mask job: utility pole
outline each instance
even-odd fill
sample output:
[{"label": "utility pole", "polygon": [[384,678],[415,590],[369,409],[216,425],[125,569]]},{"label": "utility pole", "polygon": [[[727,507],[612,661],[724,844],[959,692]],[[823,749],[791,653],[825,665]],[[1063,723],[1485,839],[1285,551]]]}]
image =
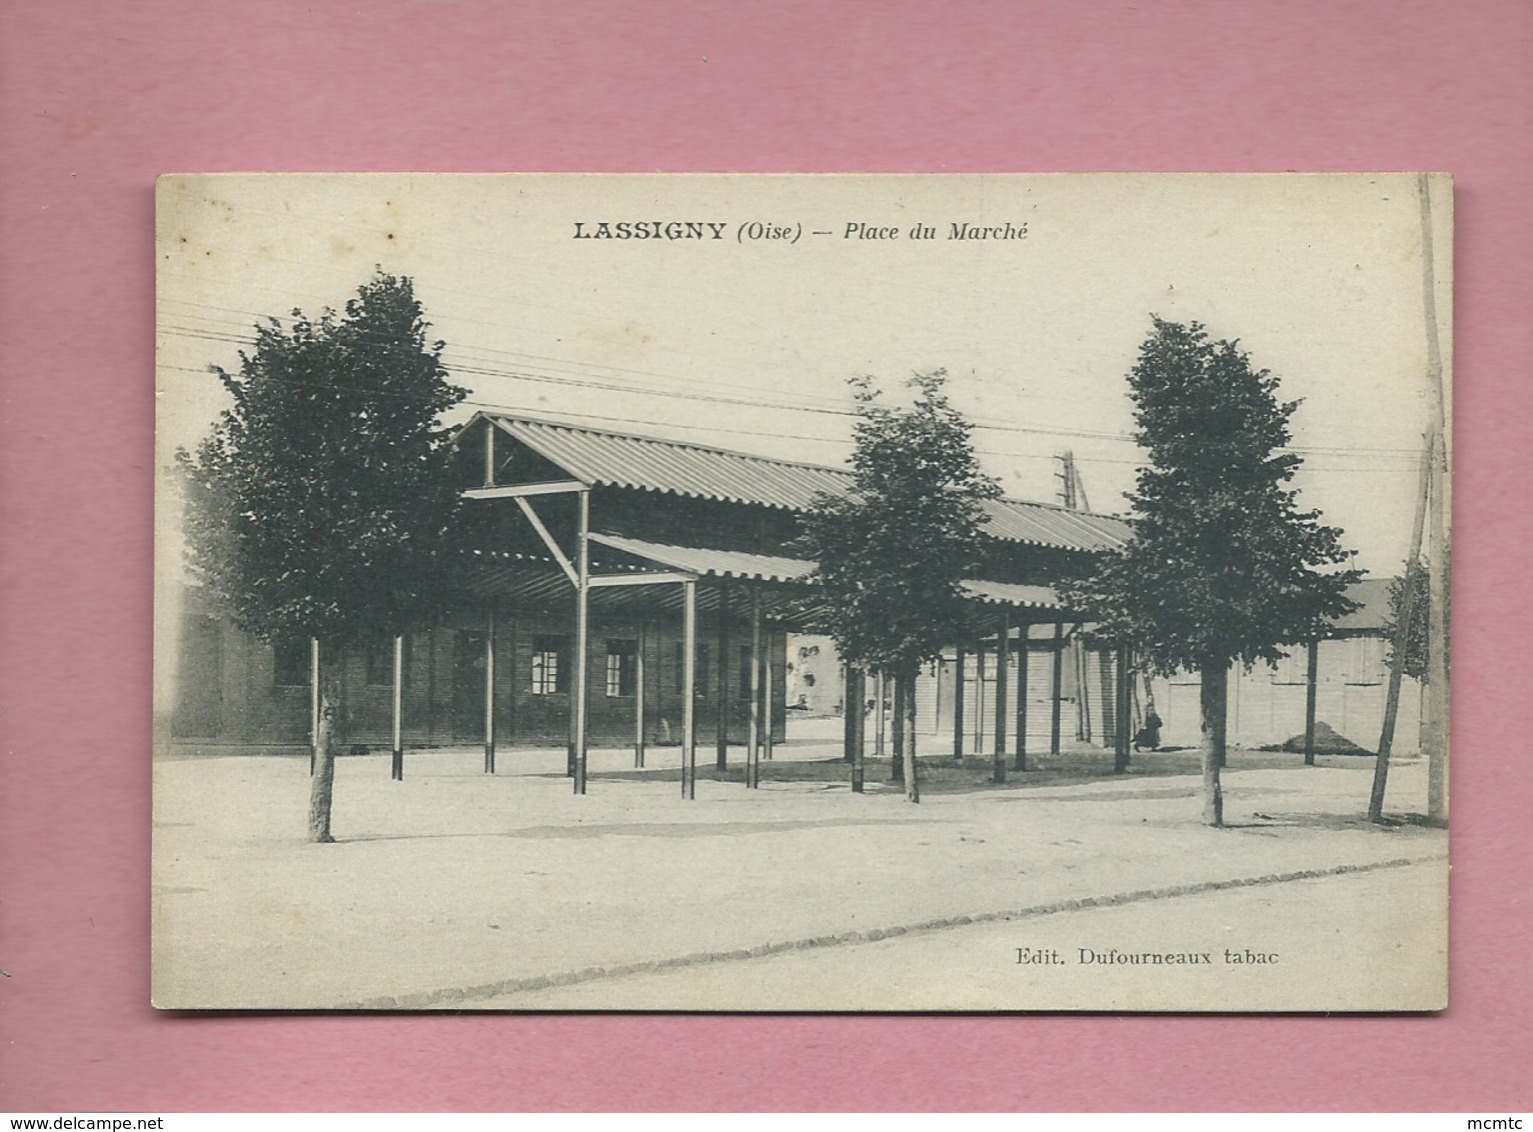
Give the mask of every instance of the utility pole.
[{"label": "utility pole", "polygon": [[1438,326],[1431,187],[1427,174],[1417,176],[1423,248],[1423,302],[1427,352],[1428,402],[1431,419],[1428,467],[1427,551],[1429,560],[1427,627],[1428,666],[1426,688],[1429,726],[1425,735],[1428,759],[1428,819],[1435,824],[1446,824],[1448,817],[1448,777],[1450,705],[1449,682],[1448,633],[1451,567],[1447,522],[1451,489],[1448,476],[1451,435],[1448,418]]},{"label": "utility pole", "polygon": [[1087,511],[1090,507],[1076,460],[1071,449],[1054,458],[1061,462],[1061,471],[1054,474],[1061,481],[1060,496],[1062,505],[1068,510]]},{"label": "utility pole", "polygon": [[1429,433],[1423,457],[1408,560],[1402,582],[1402,597],[1395,627],[1394,652],[1387,688],[1385,709],[1379,742],[1368,814],[1371,821],[1381,821],[1401,684],[1413,621],[1416,616],[1416,577],[1419,570],[1423,528],[1430,486],[1432,455],[1436,446],[1436,438]]},{"label": "utility pole", "polygon": [[1067,450],[1055,458],[1060,461],[1061,470],[1055,474],[1055,478],[1061,481],[1059,494],[1062,506],[1069,510],[1077,510],[1077,506],[1075,493],[1076,489],[1076,482],[1073,452]]}]

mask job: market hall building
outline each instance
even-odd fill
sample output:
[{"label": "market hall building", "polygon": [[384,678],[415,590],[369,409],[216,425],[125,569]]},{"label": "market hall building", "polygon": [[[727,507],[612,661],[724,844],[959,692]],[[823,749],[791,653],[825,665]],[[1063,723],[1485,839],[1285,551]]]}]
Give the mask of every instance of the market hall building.
[{"label": "market hall building", "polygon": [[[574,755],[590,747],[633,746],[639,766],[651,745],[767,751],[787,737],[787,635],[799,632],[811,563],[793,553],[800,518],[820,495],[846,492],[852,480],[846,471],[518,414],[484,412],[458,430],[456,442],[476,560],[468,597],[432,626],[350,652],[341,660],[347,743],[395,749],[483,744],[492,770],[498,748],[568,746]],[[990,744],[1048,724],[1025,719],[1028,691],[1007,695],[1006,673],[1026,671],[1007,653],[1024,641],[1055,655],[1053,627],[1072,619],[1055,599],[1052,584],[1128,538],[1129,527],[1118,519],[1018,499],[986,501],[988,544],[982,576],[965,583],[973,601],[976,640],[953,645],[990,653]],[[303,638],[263,643],[235,629],[193,588],[182,611],[177,695],[169,728],[174,742],[202,747],[307,748],[315,710],[314,645]],[[977,705],[937,711],[941,678],[917,689],[920,731],[949,730],[957,743]],[[1103,713],[1096,734],[1112,743],[1113,676],[1106,661],[1079,669],[1094,674]],[[1056,749],[1061,688],[1056,675],[1052,691]],[[947,742],[922,748],[947,754]]]}]

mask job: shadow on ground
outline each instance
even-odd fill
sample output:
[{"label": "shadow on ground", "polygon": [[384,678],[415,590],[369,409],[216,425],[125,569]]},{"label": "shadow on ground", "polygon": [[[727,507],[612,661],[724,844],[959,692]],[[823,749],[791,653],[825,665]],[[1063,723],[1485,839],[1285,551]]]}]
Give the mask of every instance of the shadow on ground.
[{"label": "shadow on ground", "polygon": [[[1006,755],[1006,783],[995,782],[993,755],[971,755],[957,761],[950,755],[920,757],[918,777],[922,794],[969,794],[1005,789],[1053,787],[1111,782],[1129,783],[1154,778],[1182,777],[1201,774],[1200,754],[1196,749],[1184,748],[1134,754],[1125,773],[1115,772],[1111,751],[1083,747],[1051,755],[1028,755],[1027,770],[1015,770],[1014,755]],[[759,765],[761,783],[798,783],[850,787],[851,765],[839,757],[809,760],[795,759],[764,761]],[[1302,754],[1238,749],[1229,753],[1226,770],[1305,769]],[[744,784],[744,754],[732,751],[727,769],[719,771],[712,750],[698,752],[697,780]],[[591,780],[676,781],[680,773],[676,765],[669,763],[663,767],[590,773]],[[903,784],[891,778],[891,759],[865,759],[865,782],[870,789],[903,789]],[[1316,768],[1371,766],[1371,759],[1345,756],[1317,756]],[[1148,792],[1171,797],[1195,793],[1202,787],[1192,784]],[[1124,797],[1145,797],[1147,792],[1137,787]],[[1093,792],[1091,797],[1102,801],[1104,794]]]}]

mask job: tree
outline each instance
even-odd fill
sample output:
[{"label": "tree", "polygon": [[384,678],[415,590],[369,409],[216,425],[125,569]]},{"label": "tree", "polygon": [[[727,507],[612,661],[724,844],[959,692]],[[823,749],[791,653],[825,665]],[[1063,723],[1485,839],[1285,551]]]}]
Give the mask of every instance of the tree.
[{"label": "tree", "polygon": [[847,495],[819,497],[803,522],[802,550],[818,563],[811,579],[819,590],[806,609],[817,630],[832,635],[843,659],[855,669],[893,677],[896,690],[895,760],[911,801],[920,801],[915,761],[915,680],[921,664],[934,660],[962,631],[968,615],[962,583],[978,566],[984,539],[982,501],[999,495],[998,483],[979,472],[967,422],[947,400],[945,370],[915,375],[905,384],[913,394],[908,407],[888,407],[868,377],[852,379],[859,415],[854,427],[853,484]]},{"label": "tree", "polygon": [[1403,673],[1423,683],[1428,682],[1430,677],[1430,633],[1429,618],[1431,581],[1430,572],[1424,565],[1413,572],[1407,570],[1405,576],[1391,579],[1388,585],[1388,615],[1381,629],[1390,643],[1385,664],[1392,666],[1394,662],[1394,644],[1405,601],[1406,578],[1411,578],[1414,591],[1411,617],[1408,624],[1405,644]]},{"label": "tree", "polygon": [[1227,678],[1231,664],[1277,663],[1283,647],[1317,638],[1331,620],[1356,607],[1344,593],[1361,572],[1337,568],[1350,559],[1338,529],[1320,524],[1318,511],[1299,511],[1290,483],[1302,460],[1289,450],[1289,419],[1299,403],[1277,401],[1278,378],[1256,369],[1234,341],[1211,341],[1201,323],[1177,324],[1153,316],[1153,327],[1128,378],[1136,413],[1137,439],[1149,458],[1130,497],[1132,538],[1120,552],[1100,558],[1092,575],[1067,587],[1070,602],[1096,619],[1095,637],[1130,647],[1160,674],[1190,669],[1200,673],[1205,822],[1224,824],[1219,770],[1224,761]]},{"label": "tree", "polygon": [[[427,344],[425,322],[411,282],[378,270],[339,315],[328,309],[312,320],[296,309],[288,326],[273,318],[255,328],[255,342],[235,373],[212,367],[234,401],[194,453],[177,453],[188,484],[187,534],[191,569],[241,627],[267,642],[294,635],[319,640],[322,662],[357,644],[401,632],[431,615],[441,601],[452,557],[445,548],[460,498],[449,472],[450,447],[438,417],[466,395],[448,382],[439,342]],[[343,719],[338,663],[324,665],[310,817],[310,840],[329,841],[334,750]]]}]

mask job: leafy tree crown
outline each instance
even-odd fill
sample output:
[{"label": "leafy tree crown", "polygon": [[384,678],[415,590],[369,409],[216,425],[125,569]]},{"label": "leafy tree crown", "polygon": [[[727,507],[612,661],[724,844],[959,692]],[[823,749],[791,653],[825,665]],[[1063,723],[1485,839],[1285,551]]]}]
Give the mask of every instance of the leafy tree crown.
[{"label": "leafy tree crown", "polygon": [[1407,566],[1402,576],[1390,579],[1387,590],[1388,612],[1382,629],[1389,644],[1386,653],[1386,663],[1393,666],[1399,625],[1403,617],[1408,578],[1412,593],[1412,606],[1404,646],[1403,673],[1425,683],[1430,679],[1430,655],[1431,573],[1424,565],[1413,571]]},{"label": "leafy tree crown", "polygon": [[908,406],[888,406],[868,377],[852,379],[859,414],[854,427],[853,484],[845,496],[822,495],[803,521],[802,549],[818,563],[812,579],[820,589],[805,610],[818,630],[832,635],[844,660],[861,668],[905,673],[935,656],[962,631],[967,611],[961,583],[978,565],[985,539],[982,501],[999,495],[998,483],[980,472],[971,441],[971,426],[947,399],[945,370],[915,375],[905,383],[912,396]]},{"label": "leafy tree crown", "polygon": [[193,574],[219,598],[242,627],[267,640],[290,633],[349,643],[400,630],[429,615],[441,598],[451,556],[444,552],[460,500],[450,472],[450,441],[438,418],[466,394],[448,382],[440,342],[427,343],[427,326],[410,280],[379,271],[338,314],[328,309],[313,319],[294,309],[289,326],[273,318],[255,327],[255,341],[235,373],[212,367],[234,402],[196,449],[176,456],[188,487],[188,558]]},{"label": "leafy tree crown", "polygon": [[1319,511],[1300,511],[1290,482],[1302,461],[1289,450],[1289,421],[1298,403],[1277,400],[1278,379],[1266,370],[1256,370],[1235,341],[1211,341],[1201,323],[1180,324],[1156,318],[1128,379],[1136,411],[1137,439],[1149,457],[1132,494],[1131,540],[1121,551],[1100,558],[1092,575],[1068,588],[1068,600],[1098,621],[1097,638],[1131,644],[1151,666],[1163,672],[1281,659],[1281,648],[1322,635],[1331,620],[1355,608],[1345,591],[1361,572],[1339,568],[1353,557],[1342,545],[1340,529],[1321,524]]}]

